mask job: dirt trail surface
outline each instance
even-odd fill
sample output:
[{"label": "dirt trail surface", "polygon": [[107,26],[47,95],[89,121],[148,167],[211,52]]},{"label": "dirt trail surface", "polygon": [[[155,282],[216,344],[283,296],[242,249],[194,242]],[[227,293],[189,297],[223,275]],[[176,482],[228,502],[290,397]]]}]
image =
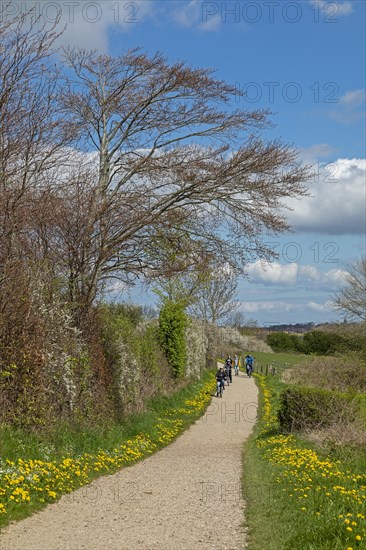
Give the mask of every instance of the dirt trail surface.
[{"label": "dirt trail surface", "polygon": [[173,550],[245,549],[244,506],[240,490],[242,444],[253,428],[257,411],[257,390],[253,379],[249,379],[241,372],[239,377],[233,376],[233,384],[225,388],[223,398],[213,397],[205,415],[170,445],[144,460],[113,475],[102,477],[87,485],[21,522],[10,524],[0,535],[0,550]]}]

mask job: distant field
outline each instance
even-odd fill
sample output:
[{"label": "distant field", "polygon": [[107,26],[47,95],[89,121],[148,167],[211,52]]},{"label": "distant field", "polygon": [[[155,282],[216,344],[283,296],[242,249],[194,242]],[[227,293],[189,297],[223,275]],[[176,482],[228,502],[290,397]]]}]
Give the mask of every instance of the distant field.
[{"label": "distant field", "polygon": [[274,362],[276,364],[290,367],[303,362],[309,359],[309,356],[302,354],[284,353],[277,353],[253,352],[253,354],[256,364],[266,365],[270,365]]}]

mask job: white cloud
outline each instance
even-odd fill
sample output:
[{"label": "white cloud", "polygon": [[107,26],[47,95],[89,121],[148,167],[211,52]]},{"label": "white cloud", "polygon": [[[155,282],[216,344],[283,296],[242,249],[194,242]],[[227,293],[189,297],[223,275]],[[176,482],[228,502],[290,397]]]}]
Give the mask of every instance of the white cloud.
[{"label": "white cloud", "polygon": [[175,10],[172,15],[174,21],[179,25],[183,27],[192,27],[197,24],[199,20],[200,12],[200,8],[198,0],[191,0],[189,3],[182,6]]},{"label": "white cloud", "polygon": [[190,0],[189,2],[179,6],[172,14],[173,21],[180,26],[187,28],[196,28],[205,31],[213,31],[217,29],[221,23],[221,17],[217,14],[205,19],[204,21],[202,9],[202,0]]},{"label": "white cloud", "polygon": [[347,92],[340,98],[337,106],[329,112],[328,116],[338,122],[345,124],[351,124],[356,123],[365,118],[365,102],[366,94],[364,89],[357,89],[355,90],[351,90]]},{"label": "white cloud", "polygon": [[288,285],[292,286],[296,284],[298,271],[298,264],[292,263],[286,265],[282,265],[276,262],[266,263],[259,260],[248,265],[246,271],[251,282],[262,283],[266,285]]},{"label": "white cloud", "polygon": [[255,302],[243,301],[241,304],[241,308],[244,312],[249,313],[257,313],[263,311],[275,312],[288,311],[292,308],[292,304],[282,301],[269,301]]},{"label": "white cloud", "polygon": [[340,269],[333,269],[323,274],[323,278],[324,282],[329,282],[329,285],[333,285],[337,287],[344,285],[346,277],[348,272],[344,270]]},{"label": "white cloud", "polygon": [[307,265],[303,266],[299,266],[298,279],[298,284],[308,289],[314,289],[330,291],[338,288],[344,284],[347,272],[338,268],[331,269],[323,273],[319,271],[317,267],[312,265]]},{"label": "white cloud", "polygon": [[[338,2],[336,3],[337,9],[337,13],[340,15],[346,15],[350,14],[353,10],[353,7],[351,2],[350,1],[346,1],[342,3]],[[329,4],[329,2],[324,3],[327,4]]]},{"label": "white cloud", "polygon": [[339,159],[326,165],[314,165],[314,180],[307,183],[311,196],[296,200],[292,199],[288,201],[289,206],[293,208],[287,215],[290,222],[297,231],[337,235],[352,234],[365,234],[366,184],[366,159]]},{"label": "white cloud", "polygon": [[254,314],[263,312],[283,314],[285,312],[292,312],[295,314],[310,312],[331,312],[332,310],[330,302],[319,303],[314,301],[303,302],[297,303],[280,300],[269,300],[265,301],[260,301],[254,302],[246,301],[242,301],[240,308],[244,313]]},{"label": "white cloud", "polygon": [[208,31],[214,31],[218,29],[218,28],[221,24],[222,23],[221,18],[219,15],[215,15],[208,19],[206,20],[208,21],[203,21],[199,24],[198,28],[201,30]]},{"label": "white cloud", "polygon": [[113,25],[121,30],[127,31],[131,29],[153,13],[153,2],[146,2],[142,0],[135,0],[131,2],[123,2],[107,0],[99,1],[80,0],[67,2],[46,2],[31,0],[10,2],[4,6],[3,18],[9,18],[20,13],[27,13],[29,21],[39,18],[40,24],[52,25],[61,15],[58,30],[65,29],[58,41],[59,45],[81,47],[87,49],[95,49],[102,53],[107,53],[109,40],[108,34]]},{"label": "white cloud", "polygon": [[300,265],[296,263],[281,264],[277,262],[266,263],[259,260],[248,265],[246,270],[250,283],[261,284],[266,286],[297,287],[301,287],[314,290],[334,290],[343,284],[346,271],[339,269],[332,269],[322,273],[315,265]]},{"label": "white cloud", "polygon": [[357,105],[364,104],[365,100],[365,90],[363,89],[359,89],[355,90],[352,90],[347,92],[341,97],[339,101],[341,104],[348,105],[353,105],[351,106]]},{"label": "white cloud", "polygon": [[323,304],[317,303],[313,301],[310,301],[305,304],[305,306],[306,308],[313,311],[320,312],[328,311],[329,309],[329,305],[328,307],[326,303]]},{"label": "white cloud", "polygon": [[299,153],[301,157],[305,162],[309,163],[313,163],[319,159],[319,158],[323,158],[328,157],[336,152],[335,148],[328,144],[315,144],[309,147],[305,148],[299,148]]},{"label": "white cloud", "polygon": [[338,317],[331,305],[330,301],[326,299],[317,301],[305,298],[292,301],[281,299],[270,299],[254,301],[242,301],[239,308],[246,317],[252,317],[258,320],[259,323],[264,326],[287,323],[311,322],[318,323],[330,321],[336,321]]},{"label": "white cloud", "polygon": [[301,277],[304,281],[308,281],[318,283],[320,282],[322,276],[316,266],[312,265],[305,265],[303,266],[299,266],[299,272],[298,270],[299,277]]}]

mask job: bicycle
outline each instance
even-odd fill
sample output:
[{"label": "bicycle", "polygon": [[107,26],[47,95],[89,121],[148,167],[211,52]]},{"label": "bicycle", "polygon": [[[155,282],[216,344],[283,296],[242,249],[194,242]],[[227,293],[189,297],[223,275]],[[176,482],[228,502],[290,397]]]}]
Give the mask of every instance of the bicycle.
[{"label": "bicycle", "polygon": [[225,370],[225,375],[226,385],[229,386],[232,381],[232,377],[230,375],[230,371],[227,367]]},{"label": "bicycle", "polygon": [[253,371],[253,366],[249,365],[247,365],[247,375],[250,379]]},{"label": "bicycle", "polygon": [[216,396],[222,398],[223,393],[224,389],[224,383],[223,385],[222,381],[218,381],[217,384],[217,389]]}]

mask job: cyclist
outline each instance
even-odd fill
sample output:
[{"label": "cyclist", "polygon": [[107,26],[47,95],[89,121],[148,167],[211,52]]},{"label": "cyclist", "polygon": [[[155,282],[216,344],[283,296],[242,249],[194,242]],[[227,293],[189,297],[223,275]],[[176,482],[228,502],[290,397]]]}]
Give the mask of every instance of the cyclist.
[{"label": "cyclist", "polygon": [[217,387],[216,396],[219,397],[219,396],[222,397],[222,393],[225,385],[225,379],[226,377],[225,372],[223,367],[220,367],[217,372],[216,375]]},{"label": "cyclist", "polygon": [[227,385],[231,385],[229,384],[232,383],[232,361],[230,355],[226,360],[225,365],[227,380]]},{"label": "cyclist", "polygon": [[238,376],[239,374],[239,359],[237,355],[235,355],[234,360],[234,366],[235,372],[235,376]]},{"label": "cyclist", "polygon": [[254,368],[254,359],[252,355],[250,354],[248,354],[245,358],[246,369],[248,377],[250,378]]}]

